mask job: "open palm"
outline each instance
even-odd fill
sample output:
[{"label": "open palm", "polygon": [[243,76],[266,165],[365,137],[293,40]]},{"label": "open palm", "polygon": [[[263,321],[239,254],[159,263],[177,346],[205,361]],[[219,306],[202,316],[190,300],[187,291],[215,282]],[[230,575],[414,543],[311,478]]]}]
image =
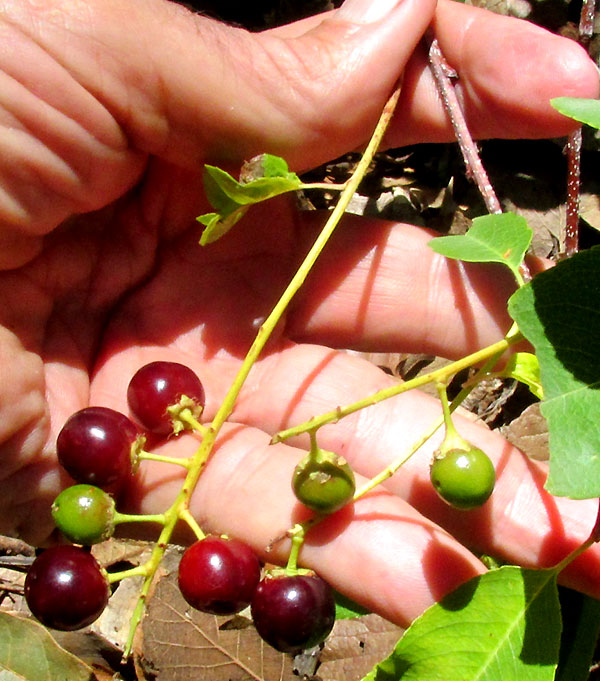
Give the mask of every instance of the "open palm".
[{"label": "open palm", "polygon": [[[55,464],[54,441],[69,414],[92,403],[126,411],[125,391],[131,374],[146,361],[165,358],[187,364],[199,374],[208,393],[204,421],[214,414],[257,331],[316,234],[321,217],[297,215],[285,199],[257,208],[224,239],[206,248],[198,247],[199,227],[194,218],[204,210],[198,161],[209,155],[235,160],[259,151],[290,152],[295,166],[301,168],[362,142],[379,107],[429,21],[422,3],[403,3],[395,20],[413,31],[396,54],[398,65],[383,73],[378,62],[390,44],[374,47],[376,27],[369,23],[361,42],[352,26],[331,16],[257,38],[257,59],[270,51],[289,61],[304,48],[346,36],[345,52],[369,42],[375,55],[353,64],[359,83],[368,83],[375,100],[361,103],[343,125],[336,119],[347,95],[330,96],[326,131],[339,124],[339,135],[327,142],[304,98],[292,111],[261,110],[245,92],[238,93],[248,123],[232,137],[233,118],[225,120],[213,144],[190,123],[195,80],[184,82],[171,63],[160,63],[163,84],[170,75],[174,87],[157,106],[156,66],[146,103],[127,77],[145,68],[144,60],[129,59],[121,89],[109,80],[95,83],[83,39],[94,26],[108,52],[99,61],[112,64],[111,19],[118,6],[98,1],[96,18],[69,38],[80,58],[66,78],[56,65],[64,59],[63,44],[50,42],[65,26],[55,22],[34,48],[44,50],[46,72],[73,85],[58,105],[56,94],[28,89],[60,113],[55,128],[26,126],[27,137],[41,141],[44,151],[23,146],[19,159],[30,171],[28,192],[19,187],[2,205],[4,255],[0,274],[1,320],[0,451],[3,463],[0,485],[0,530],[41,543],[50,533],[49,502],[67,481]],[[302,515],[290,489],[291,473],[307,442],[268,446],[274,432],[384,387],[391,379],[367,361],[331,348],[425,351],[453,358],[499,339],[509,326],[504,307],[512,285],[498,268],[450,265],[427,249],[428,232],[403,225],[347,218],[254,368],[193,497],[192,510],[203,528],[243,537],[260,552]],[[493,498],[482,510],[468,514],[452,511],[437,499],[426,476],[434,441],[421,451],[384,487],[325,522],[308,537],[302,559],[347,594],[398,622],[407,623],[442,594],[483,569],[471,550],[493,553],[524,564],[551,564],[584,538],[595,517],[594,503],[552,499],[541,490],[545,472],[485,428],[462,420],[460,432],[487,451],[497,464],[498,484]],[[409,393],[321,430],[319,444],[345,456],[360,476],[372,476],[409,446],[437,416],[440,408],[428,396]],[[474,79],[463,86],[476,128],[483,134],[507,133],[506,112],[521,118],[525,131],[537,117],[541,134],[564,133],[564,124],[548,110],[542,96],[517,113],[509,97],[492,101]],[[414,119],[424,105],[422,59],[417,52],[406,66],[407,96],[391,138],[437,139],[449,135],[439,109],[420,122]],[[147,462],[126,496],[129,510],[163,511],[179,488],[180,471]],[[452,47],[474,22],[502,29],[506,20],[442,2],[436,19],[440,41]],[[527,29],[563,51],[564,85],[592,97],[598,85],[582,54],[559,39]],[[564,577],[574,585],[597,595],[599,554],[592,549]],[[170,31],[198,31],[197,19],[167,7],[174,29],[166,28],[161,42],[169,45]],[[197,437],[187,434],[160,445],[170,456],[189,456],[198,445]],[[85,124],[60,145],[58,130],[79,117]],[[279,542],[270,557],[284,559],[286,542]],[[461,53],[476,76],[471,47]],[[236,101],[224,82],[224,102]],[[567,78],[578,55],[577,78]],[[15,63],[3,66],[14,75],[22,67]],[[209,118],[207,125],[218,131],[220,120]],[[299,127],[307,144],[293,141]],[[140,4],[135,10],[155,28]],[[235,34],[250,50],[250,36]],[[381,43],[394,36],[379,28]],[[287,53],[280,48],[283,36],[290,41]],[[157,43],[157,62],[167,57]],[[405,121],[412,120],[411,133],[404,135]],[[223,43],[233,32],[223,28]],[[26,97],[19,111],[29,111]]]}]

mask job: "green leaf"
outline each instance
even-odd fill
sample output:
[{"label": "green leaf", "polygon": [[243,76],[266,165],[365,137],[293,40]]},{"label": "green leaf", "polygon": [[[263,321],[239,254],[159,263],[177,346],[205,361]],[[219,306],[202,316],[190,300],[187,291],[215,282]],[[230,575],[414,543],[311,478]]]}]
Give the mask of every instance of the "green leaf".
[{"label": "green leaf", "polygon": [[475,218],[471,227],[465,235],[456,235],[435,238],[428,243],[435,252],[450,258],[471,262],[495,262],[504,264],[512,270],[517,280],[521,281],[519,269],[532,238],[532,230],[528,227],[524,218],[511,213],[488,215]]},{"label": "green leaf", "polygon": [[218,213],[211,213],[198,217],[198,221],[207,226],[201,236],[200,245],[204,246],[217,240],[231,229],[243,216],[249,207],[243,206],[224,217]]},{"label": "green leaf", "polygon": [[18,675],[11,671],[6,669],[0,665],[0,681],[26,681],[24,677],[20,675]]},{"label": "green leaf", "polygon": [[297,174],[290,172],[285,159],[264,153],[247,163],[242,170],[243,181],[238,181],[225,171],[215,166],[205,165],[203,179],[206,197],[216,211],[197,217],[198,221],[206,226],[200,241],[201,245],[213,242],[228,232],[241,218],[251,205],[290,191],[295,191],[303,185]]},{"label": "green leaf", "polygon": [[511,356],[503,370],[494,375],[506,378],[513,378],[527,385],[532,393],[539,399],[543,400],[543,390],[541,382],[538,358],[534,354],[526,352],[518,352]]},{"label": "green leaf", "polygon": [[600,601],[585,595],[563,587],[559,587],[559,593],[563,622],[563,633],[561,642],[559,662],[555,681],[586,681],[590,678],[589,669],[592,663],[598,637],[600,633]]},{"label": "green leaf", "polygon": [[555,572],[551,570],[530,570],[508,565],[470,580],[429,609],[411,625],[397,644],[393,653],[370,672],[362,681],[503,681],[552,681],[557,663],[561,625]]},{"label": "green leaf", "polygon": [[91,668],[60,647],[46,629],[34,621],[0,612],[0,669],[9,672],[28,681],[89,681],[93,676]]},{"label": "green leaf", "polygon": [[370,611],[339,592],[334,591],[336,606],[336,620],[341,619],[353,619],[370,613]]},{"label": "green leaf", "polygon": [[600,130],[600,100],[565,97],[559,97],[550,100],[551,105],[562,114],[582,123],[583,123]]},{"label": "green leaf", "polygon": [[241,173],[244,183],[262,177],[278,177],[285,178],[296,183],[301,182],[295,173],[289,171],[288,164],[283,158],[265,153],[254,158],[249,162],[245,163]]},{"label": "green leaf", "polygon": [[208,184],[207,196],[212,205],[220,211],[222,206],[227,210],[231,204],[222,198],[225,196],[236,205],[248,205],[262,201],[283,193],[296,190],[302,185],[298,177],[290,178],[286,176],[262,177],[246,183],[239,182],[226,172],[216,166],[205,165],[205,190]]},{"label": "green leaf", "polygon": [[600,430],[598,423],[600,412],[600,355],[597,342],[600,337],[600,247],[594,247],[559,263],[553,268],[536,276],[529,284],[515,292],[509,301],[508,310],[523,334],[534,346],[539,361],[541,380],[545,398],[540,408],[548,423],[550,452],[549,476],[545,486],[551,494],[576,498],[592,498],[600,496]]}]

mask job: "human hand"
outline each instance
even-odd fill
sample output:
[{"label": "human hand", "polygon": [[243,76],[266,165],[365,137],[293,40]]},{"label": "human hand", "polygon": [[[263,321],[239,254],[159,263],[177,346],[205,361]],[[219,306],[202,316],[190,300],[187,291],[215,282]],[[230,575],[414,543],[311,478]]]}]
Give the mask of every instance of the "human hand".
[{"label": "human hand", "polygon": [[[15,92],[3,108],[2,176],[0,306],[2,369],[0,408],[2,471],[0,529],[39,543],[48,537],[50,501],[67,481],[56,466],[54,447],[57,431],[71,413],[91,403],[126,410],[125,386],[137,367],[156,358],[189,364],[200,375],[208,393],[205,421],[214,414],[253,337],[316,231],[315,216],[296,216],[285,200],[258,207],[223,240],[201,250],[195,216],[203,212],[200,166],[204,160],[236,163],[263,150],[286,156],[297,170],[307,168],[364,143],[395,80],[404,69],[404,99],[387,141],[390,145],[452,138],[417,45],[434,12],[434,2],[406,0],[382,22],[358,27],[348,21],[347,8],[376,3],[346,2],[347,10],[255,36],[219,25],[164,2],[62,2],[45,8],[19,0],[5,10],[3,21],[15,49],[1,57],[0,68]],[[246,538],[259,552],[291,525],[299,512],[290,489],[291,472],[306,442],[268,446],[271,433],[387,385],[390,379],[372,365],[329,347],[431,352],[452,358],[501,338],[509,324],[504,305],[512,284],[494,267],[451,265],[425,248],[429,234],[413,227],[349,218],[340,230],[251,375],[194,496],[192,510],[204,528]],[[595,518],[595,503],[553,499],[542,491],[543,470],[484,428],[461,421],[460,432],[489,453],[498,466],[498,486],[487,507],[467,515],[451,511],[437,499],[426,478],[433,442],[382,488],[312,531],[301,558],[346,594],[400,623],[408,622],[436,598],[484,568],[461,543],[527,565],[551,564],[584,539]],[[478,136],[546,136],[566,133],[571,125],[551,110],[546,100],[555,95],[597,96],[597,71],[577,46],[526,24],[444,1],[434,15],[437,37],[450,63],[460,72],[469,122]],[[321,430],[319,444],[345,455],[359,475],[372,476],[413,441],[439,414],[438,404],[413,392]],[[129,510],[156,512],[166,508],[181,481],[180,474],[148,461],[128,495]],[[598,551],[593,548],[564,575],[571,584],[597,595]],[[197,448],[196,437],[185,435],[162,445],[163,453],[183,457]],[[287,545],[280,543],[270,557],[283,559]]]}]

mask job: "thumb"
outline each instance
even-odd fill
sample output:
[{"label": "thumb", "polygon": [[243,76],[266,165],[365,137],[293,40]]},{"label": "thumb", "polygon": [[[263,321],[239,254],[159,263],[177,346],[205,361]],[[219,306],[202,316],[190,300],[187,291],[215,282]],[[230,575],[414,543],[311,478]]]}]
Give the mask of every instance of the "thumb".
[{"label": "thumb", "polygon": [[[337,156],[366,139],[405,64],[433,16],[436,0],[347,0],[340,10],[322,15],[320,20],[298,24],[305,29],[300,35],[274,31],[256,35],[194,14],[181,6],[162,0],[96,0],[92,3],[64,0],[58,4],[64,14],[59,22],[53,17],[36,38],[114,118],[136,150],[157,155],[176,164],[194,167],[204,159],[238,160],[266,150],[285,156],[295,168],[307,168]],[[32,2],[30,12],[41,12]]]}]

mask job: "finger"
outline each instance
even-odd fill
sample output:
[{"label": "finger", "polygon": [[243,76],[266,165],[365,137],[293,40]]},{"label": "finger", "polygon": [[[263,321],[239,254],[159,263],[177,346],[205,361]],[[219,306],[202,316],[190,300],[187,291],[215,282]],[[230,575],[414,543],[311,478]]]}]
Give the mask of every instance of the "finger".
[{"label": "finger", "polygon": [[[0,160],[0,227],[7,230],[0,238],[15,250],[3,256],[13,268],[31,258],[40,247],[38,238],[25,243],[20,233],[34,237],[45,233],[70,214],[89,211],[99,207],[133,184],[141,172],[143,155],[131,149],[123,132],[109,111],[77,79],[75,73],[79,66],[75,35],[81,17],[61,15],[58,9],[16,0],[4,6],[0,22],[5,39],[12,47],[0,55],[0,124],[2,132]],[[52,49],[58,39],[62,41],[58,52]],[[40,35],[48,39],[47,46]]]},{"label": "finger", "polygon": [[[383,486],[414,506],[420,512],[451,532],[469,547],[514,563],[537,567],[553,566],[587,538],[595,519],[597,502],[553,498],[543,488],[545,473],[543,466],[531,461],[496,434],[464,417],[456,416],[458,431],[476,446],[481,447],[495,462],[498,480],[492,499],[479,511],[465,512],[453,510],[440,501],[429,480],[429,464],[441,438],[439,431]],[[350,404],[394,383],[392,379],[372,364],[358,357],[317,346],[299,345],[269,356],[255,365],[230,419],[270,433],[300,424],[319,414]],[[359,474],[369,478],[378,474],[395,459],[406,454],[441,415],[439,401],[417,391],[411,391],[356,413],[319,430],[319,445],[344,456]],[[204,360],[184,350],[185,343],[177,342],[171,349],[146,347],[141,353],[124,352],[109,359],[93,383],[92,402],[126,410],[122,377],[131,375],[136,363],[158,358],[185,361],[206,381],[208,397],[204,419],[210,420],[221,398],[219,382],[232,371],[232,360]],[[600,547],[591,548],[561,575],[561,581],[597,597],[600,593]],[[250,473],[241,469],[227,468],[227,474],[237,479]],[[308,436],[289,441],[295,445],[308,447]],[[144,494],[154,486],[154,479],[145,479]],[[177,487],[166,483],[162,493],[175,493]]]},{"label": "finger", "polygon": [[[300,147],[302,165],[311,165],[355,144],[356,133],[372,126],[397,77],[431,19],[435,0],[373,3],[353,0],[299,39],[286,42],[270,33],[261,38],[194,14],[174,4],[158,0],[128,3],[126,12],[118,0],[104,0],[89,7],[85,16],[78,14],[77,3],[63,4],[64,20],[52,22],[43,11],[27,4],[26,9],[10,8],[20,23],[56,62],[67,65],[73,79],[99,101],[138,149],[193,167],[206,155],[241,158],[266,149],[277,149],[298,165]],[[356,90],[368,106],[357,106]],[[331,125],[337,120],[336,135],[331,135]],[[45,31],[34,31],[43,22]]]},{"label": "finger", "polygon": [[[346,216],[300,291],[275,336],[277,341],[282,333],[298,341],[377,351],[427,352],[447,357],[458,357],[501,339],[511,325],[505,303],[515,288],[511,273],[501,265],[463,264],[436,255],[426,244],[435,235],[427,230],[400,223]],[[197,235],[191,230],[175,247],[164,253],[154,279],[129,298],[114,327],[118,338],[108,334],[106,352],[112,354],[114,347],[138,343],[142,334],[145,345],[168,346],[179,332],[185,336],[178,347],[190,355],[213,355],[217,349],[235,358],[243,357],[259,328],[291,277],[300,257],[310,246],[323,223],[323,214],[306,214],[296,221],[297,231],[291,229],[294,218],[287,202],[273,202],[257,208],[222,240],[206,249],[197,248]],[[172,309],[179,310],[174,320]]]},{"label": "finger", "polygon": [[[458,75],[457,89],[470,131],[477,138],[542,138],[569,134],[575,127],[572,121],[559,114],[550,105],[550,98],[561,96],[597,98],[599,91],[598,71],[586,52],[575,41],[555,35],[531,23],[447,0],[440,0],[437,7],[433,28],[445,58]],[[424,140],[442,142],[455,139],[431,74],[427,66],[426,48],[421,44],[409,64],[404,77],[402,101],[386,140],[386,145],[392,147],[420,142]]]},{"label": "finger", "polygon": [[[567,134],[574,128],[573,123],[556,112],[549,104],[551,98],[558,96],[598,97],[598,74],[585,51],[573,41],[552,34],[530,23],[446,0],[439,0],[435,13],[433,28],[445,58],[459,75],[457,86],[471,132],[478,138],[541,138]],[[443,142],[455,139],[427,63],[427,51],[424,45],[419,45],[407,65],[403,81],[403,96],[386,141],[387,146],[395,147],[425,140]],[[321,17],[310,17],[300,22],[273,30],[284,37],[297,37],[321,21]]]},{"label": "finger", "polygon": [[[574,41],[554,35],[532,24],[509,17],[495,18],[483,11],[465,12],[447,0],[443,0],[436,14],[434,30],[440,37],[440,45],[450,64],[458,67],[464,64],[466,75],[462,94],[465,100],[468,116],[476,136],[543,137],[566,133],[572,129],[571,123],[555,111],[549,104],[551,98],[559,96],[587,97],[594,98],[598,96],[600,84],[597,69],[582,47]],[[460,26],[461,30],[450,40],[451,26]]]},{"label": "finger", "polygon": [[[506,309],[507,300],[517,287],[508,269],[500,265],[465,264],[437,255],[427,244],[436,234],[432,231],[400,223],[346,216],[318,261],[294,302],[285,330],[293,340],[325,344],[331,346],[386,352],[421,352],[447,357],[462,356],[501,339],[512,324]],[[300,217],[301,239],[310,243],[324,219],[321,214],[307,213]]]},{"label": "finger", "polygon": [[[385,484],[385,488],[399,495],[471,548],[523,565],[547,567],[556,563],[587,538],[595,520],[597,500],[576,501],[553,497],[544,490],[545,472],[543,466],[529,460],[497,434],[464,417],[456,416],[455,423],[460,434],[487,453],[496,464],[497,485],[490,501],[477,511],[466,512],[453,510],[439,499],[429,480],[429,467],[434,451],[440,444],[441,432],[437,433]],[[314,346],[297,346],[264,363],[238,403],[233,418],[271,433],[306,421],[314,416],[354,402],[393,384],[394,380],[361,358]],[[356,413],[319,430],[319,446],[339,453],[363,476],[372,477],[384,470],[394,459],[404,455],[441,416],[439,401],[417,391],[412,391]],[[600,592],[600,549],[595,545],[560,577],[564,582],[597,596]],[[308,445],[307,435],[291,443]]]},{"label": "finger", "polygon": [[[480,573],[483,569],[478,560],[449,536],[401,500],[386,492],[381,491],[334,515],[310,532],[301,553],[301,564],[314,569],[328,582],[366,607],[405,627],[427,607],[467,579]],[[268,446],[269,437],[256,429],[227,425],[192,497],[191,511],[205,531],[233,535],[251,544],[265,561],[285,563],[291,545],[284,535],[296,523],[308,517],[293,495],[290,484],[293,468],[304,453],[286,445]],[[144,466],[134,496],[134,509],[146,512],[158,512],[171,502],[181,486],[181,476],[153,463]],[[163,454],[192,454],[198,446],[196,438],[185,436],[179,440],[167,443],[159,451]],[[273,543],[272,552],[265,551]]]}]

